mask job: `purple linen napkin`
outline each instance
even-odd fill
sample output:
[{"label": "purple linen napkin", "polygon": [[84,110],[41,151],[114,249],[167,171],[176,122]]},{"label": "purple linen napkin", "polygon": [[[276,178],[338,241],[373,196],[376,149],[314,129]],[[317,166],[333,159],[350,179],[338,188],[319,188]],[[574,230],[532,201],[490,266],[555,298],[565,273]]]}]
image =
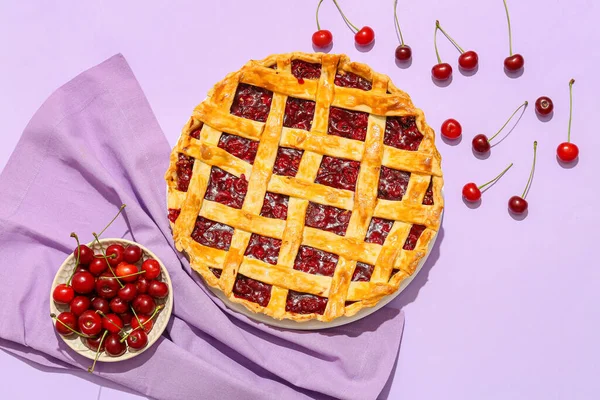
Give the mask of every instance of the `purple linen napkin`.
[{"label": "purple linen napkin", "polygon": [[388,379],[398,352],[404,321],[401,311],[385,308],[362,320],[346,326],[318,332],[285,331],[260,324],[229,310],[205,288],[184,257],[173,248],[166,209],[164,173],[168,167],[170,148],[137,81],[124,58],[117,55],[80,75],[59,89],[43,104],[26,128],[0,179],[0,283],[0,347],[38,363],[59,368],[87,368],[91,362],[69,349],[55,333],[49,314],[49,292],[54,273],[76,244],[68,235],[75,230],[83,241],[92,241],[91,232],[100,230],[123,203],[128,204],[125,211],[102,237],[123,237],[143,243],[160,257],[168,269],[173,282],[174,310],[166,332],[153,347],[134,359],[117,363],[99,363],[94,373],[153,398],[168,399],[202,398],[207,399],[284,399],[333,397],[347,399],[368,399],[377,397]]}]

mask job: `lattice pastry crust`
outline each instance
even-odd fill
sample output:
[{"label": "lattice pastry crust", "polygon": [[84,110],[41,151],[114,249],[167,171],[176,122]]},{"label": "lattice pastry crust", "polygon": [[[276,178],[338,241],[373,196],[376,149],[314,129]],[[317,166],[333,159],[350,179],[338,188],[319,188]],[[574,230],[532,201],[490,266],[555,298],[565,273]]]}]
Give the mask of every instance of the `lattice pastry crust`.
[{"label": "lattice pastry crust", "polygon": [[[176,248],[188,255],[192,267],[210,285],[223,291],[230,300],[278,319],[329,321],[343,315],[350,316],[397,290],[402,280],[413,274],[439,227],[443,207],[441,158],[434,144],[434,132],[426,123],[423,112],[415,107],[407,94],[395,87],[387,76],[375,72],[366,65],[352,62],[344,55],[297,53],[271,55],[262,61],[250,61],[238,71],[228,75],[211,89],[206,100],[196,107],[170,157],[170,166],[166,174],[169,214]],[[295,174],[273,173],[281,147],[302,155]],[[347,184],[341,174],[320,178],[325,158],[337,165],[359,166],[357,175]],[[324,209],[333,210],[335,229],[321,230]],[[279,215],[264,211],[265,196],[278,199]],[[344,120],[334,121],[336,115],[348,114],[350,119],[363,117],[363,127],[352,127]],[[233,138],[243,143],[236,157],[222,143]],[[364,137],[343,137],[345,131],[354,128],[364,133]],[[297,119],[288,108],[300,103],[305,109]],[[301,263],[303,255],[318,261],[313,269]],[[306,124],[306,110],[313,111],[312,121]],[[334,125],[341,130],[332,135]],[[287,169],[292,163],[279,163]]]}]

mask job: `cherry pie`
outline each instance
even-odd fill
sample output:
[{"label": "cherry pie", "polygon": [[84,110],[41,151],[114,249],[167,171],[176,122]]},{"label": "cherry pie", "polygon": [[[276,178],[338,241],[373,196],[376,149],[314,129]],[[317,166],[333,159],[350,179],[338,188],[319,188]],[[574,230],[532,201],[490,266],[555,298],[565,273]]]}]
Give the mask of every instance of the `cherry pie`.
[{"label": "cherry pie", "polygon": [[214,86],[206,100],[196,107],[172,153],[167,174],[169,216],[177,249],[188,254],[192,267],[210,285],[223,291],[230,300],[278,319],[329,321],[341,316],[351,316],[364,307],[373,306],[384,296],[397,290],[402,280],[413,274],[439,227],[443,207],[441,158],[434,144],[434,131],[426,124],[423,112],[415,107],[407,94],[395,87],[387,76],[372,71],[368,66],[350,61],[345,55],[292,53],[270,56],[261,61],[252,61]]}]

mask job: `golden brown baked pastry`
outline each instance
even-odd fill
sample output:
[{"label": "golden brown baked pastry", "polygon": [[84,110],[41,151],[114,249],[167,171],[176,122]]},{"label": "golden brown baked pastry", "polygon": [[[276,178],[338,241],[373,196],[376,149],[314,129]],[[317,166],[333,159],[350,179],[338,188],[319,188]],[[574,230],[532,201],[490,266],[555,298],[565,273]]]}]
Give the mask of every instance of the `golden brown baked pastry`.
[{"label": "golden brown baked pastry", "polygon": [[196,107],[172,153],[167,174],[169,216],[177,249],[188,254],[192,267],[210,285],[223,291],[230,300],[278,319],[329,321],[343,315],[350,316],[362,308],[375,305],[382,297],[397,290],[402,280],[411,275],[428,250],[428,244],[439,228],[443,205],[441,159],[434,143],[434,132],[426,123],[423,112],[415,107],[407,94],[395,87],[387,76],[375,72],[366,65],[352,62],[344,55],[292,53],[268,56],[265,60],[250,62],[215,85],[204,102]]}]

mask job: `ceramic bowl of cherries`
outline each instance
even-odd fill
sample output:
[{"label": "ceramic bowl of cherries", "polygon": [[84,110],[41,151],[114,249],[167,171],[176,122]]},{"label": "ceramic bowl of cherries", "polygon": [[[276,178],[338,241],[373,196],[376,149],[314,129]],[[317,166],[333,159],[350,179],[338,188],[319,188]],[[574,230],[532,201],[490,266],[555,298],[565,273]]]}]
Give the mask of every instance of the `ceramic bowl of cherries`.
[{"label": "ceramic bowl of cherries", "polygon": [[134,357],[153,345],[165,329],[171,313],[173,304],[172,285],[168,272],[162,263],[150,250],[135,242],[116,238],[98,239],[91,243],[78,245],[60,267],[53,282],[50,295],[50,312],[56,330],[68,346],[79,354],[96,361],[111,362],[120,361]]}]

